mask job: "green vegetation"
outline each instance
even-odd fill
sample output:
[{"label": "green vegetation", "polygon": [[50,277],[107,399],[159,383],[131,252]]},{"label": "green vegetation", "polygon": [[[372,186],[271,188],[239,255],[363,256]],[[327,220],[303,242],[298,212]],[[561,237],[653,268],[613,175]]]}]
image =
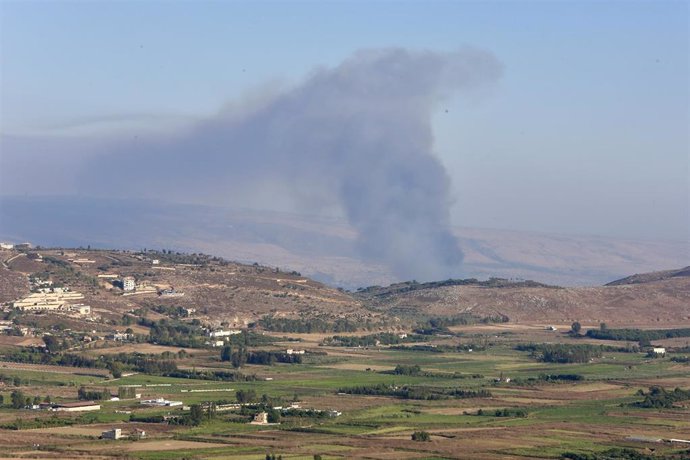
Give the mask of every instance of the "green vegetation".
[{"label": "green vegetation", "polygon": [[229,345],[222,348],[220,355],[220,359],[225,362],[230,361],[235,368],[240,367],[245,364],[270,365],[277,363],[281,363],[298,364],[302,363],[302,355],[298,354],[288,354],[282,351],[249,351],[242,345],[235,350]]},{"label": "green vegetation", "polygon": [[536,287],[558,288],[529,280],[523,281],[513,281],[501,278],[494,277],[486,281],[480,281],[474,278],[464,279],[450,279],[442,281],[419,283],[416,281],[411,281],[393,284],[387,287],[373,286],[358,289],[357,294],[361,297],[378,297],[415,291],[429,289],[451,286],[478,286],[492,288]]},{"label": "green vegetation", "polygon": [[590,361],[594,358],[602,357],[603,347],[593,345],[585,344],[572,345],[568,344],[525,344],[516,346],[516,349],[522,351],[530,351],[532,357],[543,362],[562,363],[586,363]]},{"label": "green vegetation", "polygon": [[599,453],[588,454],[584,454],[568,452],[561,455],[561,459],[576,460],[658,460],[660,457],[640,453],[632,449],[613,448]]},{"label": "green vegetation", "polygon": [[690,337],[690,328],[668,329],[651,330],[633,329],[612,329],[607,328],[603,329],[592,329],[587,331],[586,336],[592,338],[606,340],[648,342],[653,340],[657,340],[682,337]]},{"label": "green vegetation", "polygon": [[397,386],[393,384],[381,384],[369,386],[360,386],[340,388],[337,392],[347,394],[362,395],[390,396],[401,399],[430,400],[456,399],[479,398],[487,398],[491,397],[491,392],[483,389],[474,390],[470,389],[427,387],[417,386]]},{"label": "green vegetation", "polygon": [[430,434],[428,432],[424,431],[415,431],[411,436],[412,441],[425,442],[427,442],[431,440]]},{"label": "green vegetation", "polygon": [[497,409],[494,411],[486,411],[479,409],[477,413],[478,416],[487,416],[499,417],[524,418],[528,416],[527,412],[523,409],[514,409],[507,408],[503,409]]},{"label": "green vegetation", "polygon": [[98,278],[88,275],[77,269],[70,263],[56,257],[48,256],[43,256],[44,270],[40,272],[34,273],[30,276],[34,279],[48,280],[49,279],[53,281],[53,287],[62,287],[66,286],[75,287],[86,287],[94,289],[99,287]]},{"label": "green vegetation", "polygon": [[690,400],[690,390],[683,390],[679,388],[676,388],[672,391],[666,391],[663,387],[655,386],[651,386],[648,393],[645,393],[642,389],[637,393],[645,398],[641,401],[632,404],[637,407],[646,408],[653,408],[657,409],[664,408],[672,408],[676,402]]},{"label": "green vegetation", "polygon": [[79,400],[108,400],[112,397],[109,391],[105,389],[99,390],[90,390],[84,387],[80,387],[77,394]]},{"label": "green vegetation", "polygon": [[353,332],[361,328],[369,328],[368,324],[358,324],[346,319],[338,319],[331,321],[319,318],[305,319],[297,319],[264,317],[257,322],[257,325],[266,330],[277,332],[305,333],[328,332]]},{"label": "green vegetation", "polygon": [[180,347],[199,348],[204,347],[207,340],[205,332],[199,324],[189,323],[171,319],[161,319],[157,321],[149,320],[145,318],[141,318],[138,324],[150,328],[148,342],[155,344]]},{"label": "green vegetation", "polygon": [[405,334],[403,338],[400,334],[387,332],[382,333],[360,336],[334,336],[323,340],[322,344],[326,346],[359,347],[382,345],[390,345],[408,342],[412,342],[429,341],[428,336],[419,334]]}]

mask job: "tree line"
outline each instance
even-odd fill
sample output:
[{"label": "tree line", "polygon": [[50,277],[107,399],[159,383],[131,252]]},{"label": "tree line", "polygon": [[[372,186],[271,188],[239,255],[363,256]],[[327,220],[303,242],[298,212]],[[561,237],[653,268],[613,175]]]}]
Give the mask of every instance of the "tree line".
[{"label": "tree line", "polygon": [[442,388],[415,386],[399,386],[381,383],[376,385],[360,386],[341,388],[337,391],[340,393],[363,395],[390,396],[401,399],[428,400],[457,399],[480,398],[487,398],[492,396],[490,391],[484,389],[474,390],[468,390],[457,388]]}]

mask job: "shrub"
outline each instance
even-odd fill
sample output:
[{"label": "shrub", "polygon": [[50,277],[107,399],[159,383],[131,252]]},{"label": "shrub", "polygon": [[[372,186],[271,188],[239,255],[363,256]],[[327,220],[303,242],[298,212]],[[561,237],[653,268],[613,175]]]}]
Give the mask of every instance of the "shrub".
[{"label": "shrub", "polygon": [[414,441],[423,442],[427,442],[431,440],[430,435],[428,432],[424,431],[416,431],[411,435],[411,439]]}]

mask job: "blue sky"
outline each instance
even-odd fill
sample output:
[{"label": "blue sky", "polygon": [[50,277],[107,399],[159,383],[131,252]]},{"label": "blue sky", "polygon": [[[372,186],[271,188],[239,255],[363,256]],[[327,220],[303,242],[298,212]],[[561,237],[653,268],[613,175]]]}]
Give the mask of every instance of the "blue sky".
[{"label": "blue sky", "polygon": [[109,2],[1,2],[1,134],[17,135],[92,133],[116,129],[119,125],[162,128],[185,119],[211,116],[226,104],[273,87],[295,85],[319,66],[333,67],[358,49],[394,46],[449,51],[466,44],[490,51],[505,65],[501,81],[481,93],[452,99],[434,117],[437,152],[453,181],[453,219],[458,225],[662,239],[687,240],[690,226],[688,176],[688,80],[688,2],[420,2],[230,2],[155,1]]}]

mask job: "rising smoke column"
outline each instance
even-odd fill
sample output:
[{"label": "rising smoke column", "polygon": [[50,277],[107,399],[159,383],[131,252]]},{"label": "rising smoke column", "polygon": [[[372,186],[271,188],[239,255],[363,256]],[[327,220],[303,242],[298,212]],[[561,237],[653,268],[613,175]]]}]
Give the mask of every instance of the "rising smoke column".
[{"label": "rising smoke column", "polygon": [[211,200],[234,206],[251,202],[250,197],[270,191],[278,198],[287,194],[304,209],[334,205],[340,207],[358,234],[357,247],[363,257],[386,263],[399,278],[426,280],[458,276],[463,255],[449,225],[450,182],[443,166],[433,154],[433,138],[431,119],[435,106],[457,90],[466,91],[493,81],[501,74],[501,65],[488,53],[470,48],[451,53],[417,52],[395,48],[358,52],[335,68],[317,70],[301,84],[253,106],[228,109],[172,138],[150,140],[110,146],[120,165],[127,162],[135,166],[115,174],[103,173],[102,165],[92,165],[84,178],[98,178],[91,185],[111,194],[200,201]]}]

